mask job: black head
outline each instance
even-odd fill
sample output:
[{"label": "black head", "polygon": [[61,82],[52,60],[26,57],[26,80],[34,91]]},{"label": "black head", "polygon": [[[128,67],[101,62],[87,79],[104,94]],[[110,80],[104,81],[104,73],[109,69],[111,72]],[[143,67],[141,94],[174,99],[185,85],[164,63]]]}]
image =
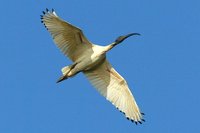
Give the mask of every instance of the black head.
[{"label": "black head", "polygon": [[115,41],[116,44],[119,44],[120,43],[129,37],[135,35],[141,35],[138,33],[130,33],[130,34],[122,36],[119,36]]}]

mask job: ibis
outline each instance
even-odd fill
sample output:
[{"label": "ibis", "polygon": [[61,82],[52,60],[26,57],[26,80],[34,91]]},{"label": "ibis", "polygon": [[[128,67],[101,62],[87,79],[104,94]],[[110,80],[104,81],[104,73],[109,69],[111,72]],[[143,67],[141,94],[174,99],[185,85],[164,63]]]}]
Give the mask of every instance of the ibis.
[{"label": "ibis", "polygon": [[86,76],[94,87],[109,101],[121,112],[124,114],[127,119],[135,123],[141,123],[145,121],[143,118],[144,113],[141,112],[130,90],[126,81],[112,66],[109,62],[106,57],[106,53],[112,49],[112,48],[121,43],[126,39],[131,36],[140,35],[139,33],[131,33],[126,35],[120,36],[112,43],[106,46],[101,46],[91,43],[86,37],[83,33],[81,29],[61,19],[56,13],[54,9],[50,10],[46,9],[41,16],[41,21],[50,33],[55,43],[59,48],[73,63],[72,65],[66,66],[61,69],[63,75],[58,79],[57,83],[67,79],[76,75],[81,72]]}]

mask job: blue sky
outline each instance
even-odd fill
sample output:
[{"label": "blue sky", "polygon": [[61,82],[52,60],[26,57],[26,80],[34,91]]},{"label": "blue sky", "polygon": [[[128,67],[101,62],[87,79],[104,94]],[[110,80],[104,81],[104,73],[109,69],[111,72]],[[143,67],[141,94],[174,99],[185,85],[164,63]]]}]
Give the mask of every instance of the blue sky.
[{"label": "blue sky", "polygon": [[[75,133],[102,133],[138,132],[142,133],[151,132],[158,132],[167,133],[180,132],[184,133],[200,131],[199,123],[200,101],[200,44],[200,21],[199,8],[200,2],[197,0],[169,0],[165,1],[155,0],[148,1],[140,0],[103,0],[99,1],[87,0],[82,1],[76,0],[63,2],[63,0],[45,1],[32,1],[23,0],[19,1],[9,0],[0,2],[1,15],[0,24],[1,31],[0,32],[0,59],[1,63],[0,78],[0,133],[62,133],[66,132]],[[135,97],[140,108],[145,114],[145,123],[137,126],[124,118],[124,116],[107,101],[92,87],[82,73],[59,84],[55,83],[58,78],[61,74],[60,70],[63,66],[71,64],[71,61],[64,56],[53,43],[49,34],[40,22],[40,18],[41,12],[46,8],[54,8],[59,16],[82,29],[89,40],[96,44],[106,45],[115,40],[117,36],[133,32],[137,32],[142,34],[142,36],[129,38],[107,54],[108,59],[114,67],[127,81]]]}]

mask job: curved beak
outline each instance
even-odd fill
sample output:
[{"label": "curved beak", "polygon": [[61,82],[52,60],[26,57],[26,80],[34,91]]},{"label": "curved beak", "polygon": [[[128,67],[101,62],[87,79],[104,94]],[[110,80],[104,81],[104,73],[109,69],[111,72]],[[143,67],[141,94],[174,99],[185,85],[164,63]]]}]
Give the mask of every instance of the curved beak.
[{"label": "curved beak", "polygon": [[124,40],[125,39],[131,36],[136,35],[142,35],[139,33],[131,33],[129,34],[124,36]]},{"label": "curved beak", "polygon": [[138,33],[131,33],[123,36],[119,36],[115,41],[116,44],[119,44],[120,43],[129,37],[135,35],[142,35]]}]

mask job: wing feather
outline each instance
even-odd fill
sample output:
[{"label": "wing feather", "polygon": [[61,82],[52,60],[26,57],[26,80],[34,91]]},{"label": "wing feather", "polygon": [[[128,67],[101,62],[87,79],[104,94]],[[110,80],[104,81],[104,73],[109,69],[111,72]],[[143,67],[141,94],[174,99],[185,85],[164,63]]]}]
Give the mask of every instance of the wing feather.
[{"label": "wing feather", "polygon": [[81,30],[81,29],[78,28],[74,26],[69,23],[64,21],[60,18],[57,15],[54,10],[51,11],[47,10],[46,12],[42,12],[45,14],[41,16],[42,22],[51,34],[53,38],[54,41],[63,53],[67,56],[73,61],[76,61],[83,52],[87,49],[92,47],[92,43],[88,41]]},{"label": "wing feather", "polygon": [[92,70],[86,71],[84,73],[86,76],[99,92],[108,100],[122,112],[124,113],[127,118],[133,121],[141,123],[142,119],[142,113],[140,113],[140,111],[136,102],[130,90],[129,89],[127,84],[123,77],[119,74],[115,70],[106,59],[102,65]]}]

